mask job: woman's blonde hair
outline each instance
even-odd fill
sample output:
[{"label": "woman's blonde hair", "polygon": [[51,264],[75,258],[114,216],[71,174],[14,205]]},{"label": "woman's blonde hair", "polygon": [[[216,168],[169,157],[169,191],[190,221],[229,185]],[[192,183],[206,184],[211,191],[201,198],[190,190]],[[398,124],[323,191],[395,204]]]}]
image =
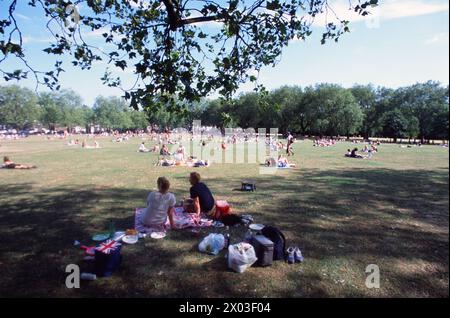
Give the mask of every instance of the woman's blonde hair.
[{"label": "woman's blonde hair", "polygon": [[164,177],[159,177],[157,180],[157,185],[159,190],[164,193],[168,191],[170,187],[170,183],[168,179]]}]

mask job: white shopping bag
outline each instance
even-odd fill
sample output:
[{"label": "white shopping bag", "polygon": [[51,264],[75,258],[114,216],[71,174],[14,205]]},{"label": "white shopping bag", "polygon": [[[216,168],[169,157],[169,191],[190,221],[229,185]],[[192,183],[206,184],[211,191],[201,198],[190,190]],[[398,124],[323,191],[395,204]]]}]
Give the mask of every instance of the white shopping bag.
[{"label": "white shopping bag", "polygon": [[239,273],[242,273],[255,263],[257,259],[253,246],[247,243],[244,242],[228,246],[228,267]]}]

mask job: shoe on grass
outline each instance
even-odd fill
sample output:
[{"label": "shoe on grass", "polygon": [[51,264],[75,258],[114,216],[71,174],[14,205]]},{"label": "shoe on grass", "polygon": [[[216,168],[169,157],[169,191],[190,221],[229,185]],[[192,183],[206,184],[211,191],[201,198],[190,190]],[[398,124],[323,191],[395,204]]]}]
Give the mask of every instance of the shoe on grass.
[{"label": "shoe on grass", "polygon": [[300,249],[297,247],[295,247],[294,250],[294,256],[295,262],[303,262],[304,260],[304,258],[302,254]]},{"label": "shoe on grass", "polygon": [[286,256],[286,261],[290,264],[294,264],[295,262],[295,249],[293,247],[289,247],[286,251],[287,255]]}]

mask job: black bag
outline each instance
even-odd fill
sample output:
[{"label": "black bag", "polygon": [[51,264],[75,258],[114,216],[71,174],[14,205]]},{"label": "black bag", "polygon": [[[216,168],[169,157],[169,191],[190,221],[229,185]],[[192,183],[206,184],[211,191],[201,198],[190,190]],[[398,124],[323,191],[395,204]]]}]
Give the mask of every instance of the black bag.
[{"label": "black bag", "polygon": [[120,244],[116,249],[112,251],[108,254],[105,254],[99,250],[95,250],[95,257],[94,266],[95,270],[94,271],[97,276],[102,277],[108,277],[112,275],[119,267],[122,261],[121,248]]},{"label": "black bag", "polygon": [[242,222],[242,220],[240,216],[233,214],[230,213],[230,214],[223,215],[220,219],[221,222],[226,226],[233,226]]},{"label": "black bag", "polygon": [[286,242],[285,237],[281,231],[275,227],[271,226],[265,226],[261,231],[262,234],[273,242],[274,246],[273,247],[273,260],[284,260],[285,256],[285,248]]}]

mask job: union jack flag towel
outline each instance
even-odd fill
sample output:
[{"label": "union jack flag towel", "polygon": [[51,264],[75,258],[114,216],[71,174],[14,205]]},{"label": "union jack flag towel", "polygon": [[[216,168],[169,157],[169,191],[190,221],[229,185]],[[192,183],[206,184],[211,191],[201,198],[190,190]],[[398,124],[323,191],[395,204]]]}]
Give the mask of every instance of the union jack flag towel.
[{"label": "union jack flag towel", "polygon": [[113,251],[115,251],[120,245],[121,247],[121,243],[119,243],[113,240],[108,240],[104,242],[103,242],[98,246],[95,249],[105,254],[109,254]]}]

